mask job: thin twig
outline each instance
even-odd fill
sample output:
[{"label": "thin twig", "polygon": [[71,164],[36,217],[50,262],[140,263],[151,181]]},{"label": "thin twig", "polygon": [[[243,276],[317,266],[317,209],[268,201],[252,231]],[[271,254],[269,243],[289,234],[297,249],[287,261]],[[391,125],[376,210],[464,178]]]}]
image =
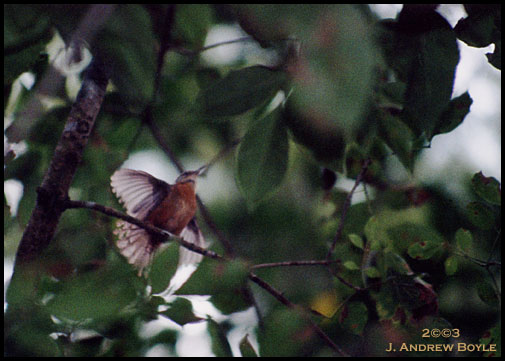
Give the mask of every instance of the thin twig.
[{"label": "thin twig", "polygon": [[331,273],[342,283],[346,286],[354,290],[354,291],[359,292],[363,290],[362,288],[354,285],[347,281],[337,274],[333,272]]},{"label": "thin twig", "polygon": [[464,252],[461,250],[454,250],[454,254],[462,257],[467,259],[477,265],[481,267],[483,267],[488,268],[492,266],[496,266],[501,267],[501,262],[497,261],[485,261],[469,255]]},{"label": "thin twig", "polygon": [[347,196],[342,210],[340,221],[337,231],[330,248],[328,251],[326,259],[330,260],[333,252],[335,248],[336,244],[341,237],[346,216],[351,203],[351,200],[354,192],[362,180],[371,162],[371,159],[366,159],[363,164],[360,172],[357,177],[353,187]]},{"label": "thin twig", "polygon": [[485,266],[487,272],[493,283],[495,291],[495,293],[501,304],[501,293],[498,284],[494,275],[490,268],[492,266],[498,263],[501,268],[501,262],[495,261],[491,261],[492,256],[494,255],[494,251],[495,247],[498,242],[501,233],[501,229],[497,231],[497,235],[494,240]]},{"label": "thin twig", "polygon": [[222,158],[229,152],[237,146],[242,140],[242,138],[237,138],[230,143],[225,146],[220,152],[205,165],[205,171],[201,172],[200,175],[202,175],[214,164]]},{"label": "thin twig", "polygon": [[369,196],[367,187],[366,183],[363,183],[363,187],[365,195],[367,206],[370,216],[374,214],[371,203],[370,196]]},{"label": "thin twig", "polygon": [[213,259],[221,260],[225,260],[224,257],[212,251],[202,248],[184,240],[180,237],[176,236],[165,230],[159,228],[123,213],[120,212],[112,208],[104,206],[94,202],[67,200],[62,203],[66,209],[79,208],[84,208],[94,210],[113,217],[118,218],[144,229],[150,233],[158,235],[177,242],[182,246],[192,251]]},{"label": "thin twig", "polygon": [[165,142],[161,134],[160,130],[154,122],[153,120],[152,113],[149,106],[144,113],[143,122],[147,125],[150,130],[152,135],[158,144],[169,158],[174,165],[180,173],[184,172],[184,168],[182,164],[177,158],[170,148]]},{"label": "thin twig", "polygon": [[[320,260],[298,261],[290,261],[270,263],[260,264],[254,265],[250,267],[251,270],[265,268],[283,267],[296,266],[318,266],[322,265],[327,266],[333,263],[338,263],[342,262],[338,259],[334,260]],[[361,288],[352,284],[348,282],[337,274],[333,272],[331,273],[345,285],[354,290],[358,292],[363,290]]]},{"label": "thin twig", "polygon": [[488,263],[490,262],[493,255],[495,254],[494,251],[496,244],[497,244],[500,237],[501,232],[501,228],[499,231],[498,229],[497,235],[494,240],[491,248],[489,254],[487,261]]},{"label": "thin twig", "polygon": [[[220,42],[206,46],[200,48],[195,50],[187,49],[188,48],[174,46],[172,50],[182,55],[189,56],[195,56],[201,53],[214,48],[221,46],[229,45],[242,42],[255,41],[255,39],[249,36],[244,37]],[[296,38],[288,37],[289,38],[279,39],[279,41],[299,41]]]},{"label": "thin twig", "polygon": [[254,41],[253,37],[247,36],[245,37],[239,38],[231,40],[221,42],[213,44],[194,50],[189,49],[181,47],[173,47],[173,50],[178,53],[182,55],[191,56],[195,56],[203,52],[220,46],[233,44],[236,43],[250,41]]},{"label": "thin twig", "polygon": [[328,265],[331,263],[337,263],[341,261],[339,260],[309,260],[307,261],[288,261],[282,262],[268,263],[253,265],[250,269],[271,268],[276,267],[299,266],[311,266]]},{"label": "thin twig", "polygon": [[280,302],[289,308],[298,311],[302,317],[306,319],[310,324],[313,329],[318,335],[322,339],[333,349],[341,355],[344,356],[350,356],[345,352],[329,338],[329,336],[312,320],[307,312],[302,308],[293,303],[268,283],[251,272],[249,275],[250,280],[258,285],[269,293],[273,296]]}]

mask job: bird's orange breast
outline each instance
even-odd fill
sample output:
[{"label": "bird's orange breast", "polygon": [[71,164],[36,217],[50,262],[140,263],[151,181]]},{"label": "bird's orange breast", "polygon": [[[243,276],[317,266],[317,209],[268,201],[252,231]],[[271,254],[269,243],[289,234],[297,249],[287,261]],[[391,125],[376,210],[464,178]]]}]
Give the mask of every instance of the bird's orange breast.
[{"label": "bird's orange breast", "polygon": [[165,198],[155,209],[151,211],[146,220],[158,227],[177,235],[182,231],[194,216],[197,206],[194,185],[195,184],[187,183],[173,185]]}]

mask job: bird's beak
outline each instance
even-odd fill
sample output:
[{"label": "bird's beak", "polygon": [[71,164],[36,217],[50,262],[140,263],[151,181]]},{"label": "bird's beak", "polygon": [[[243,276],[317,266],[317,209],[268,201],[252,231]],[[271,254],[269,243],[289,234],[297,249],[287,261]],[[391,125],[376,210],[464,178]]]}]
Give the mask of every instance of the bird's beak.
[{"label": "bird's beak", "polygon": [[208,165],[205,165],[199,168],[195,171],[196,176],[198,176],[202,175],[207,171],[208,167]]}]

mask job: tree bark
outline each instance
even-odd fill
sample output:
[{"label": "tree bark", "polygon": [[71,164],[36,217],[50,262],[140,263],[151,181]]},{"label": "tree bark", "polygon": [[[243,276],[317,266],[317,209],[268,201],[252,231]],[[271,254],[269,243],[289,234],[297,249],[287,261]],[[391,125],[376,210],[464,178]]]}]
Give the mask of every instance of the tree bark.
[{"label": "tree bark", "polygon": [[61,215],[64,209],[61,201],[68,198],[68,191],[77,168],[82,159],[83,152],[86,146],[97,116],[104,98],[109,76],[103,63],[95,58],[85,72],[81,88],[71,110],[47,172],[41,185],[37,190],[38,195],[36,204],[21,240],[16,256],[14,274],[19,265],[36,259],[49,244],[56,230]]}]

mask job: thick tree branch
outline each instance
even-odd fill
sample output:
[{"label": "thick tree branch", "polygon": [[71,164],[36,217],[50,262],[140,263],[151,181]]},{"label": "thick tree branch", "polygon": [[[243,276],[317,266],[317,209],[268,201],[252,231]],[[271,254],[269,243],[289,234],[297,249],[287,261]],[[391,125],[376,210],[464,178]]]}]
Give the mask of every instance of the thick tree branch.
[{"label": "thick tree branch", "polygon": [[86,71],[80,91],[67,119],[62,135],[56,147],[54,155],[41,185],[37,190],[38,194],[37,203],[22,237],[16,256],[16,264],[30,261],[38,257],[43,250],[48,246],[56,230],[63,209],[59,205],[61,200],[67,197],[68,191],[78,165],[81,161],[83,152],[86,146],[104,97],[109,75],[104,66],[96,57]]}]

